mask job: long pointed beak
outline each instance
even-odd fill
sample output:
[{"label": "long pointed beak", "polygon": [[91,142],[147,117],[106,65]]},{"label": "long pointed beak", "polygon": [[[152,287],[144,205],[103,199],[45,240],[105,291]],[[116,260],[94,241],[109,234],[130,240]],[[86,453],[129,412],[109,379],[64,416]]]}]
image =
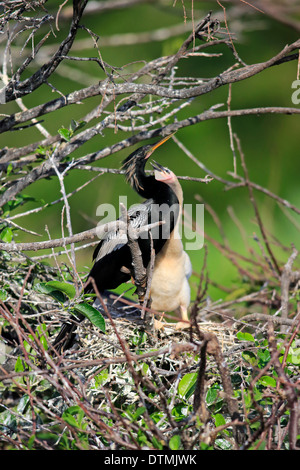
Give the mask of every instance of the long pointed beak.
[{"label": "long pointed beak", "polygon": [[154,151],[160,146],[163,144],[172,137],[175,133],[175,132],[171,134],[163,138],[163,139],[156,143],[152,146],[150,151],[147,154],[145,158],[149,158]]},{"label": "long pointed beak", "polygon": [[158,171],[160,172],[164,172],[169,173],[170,171],[169,169],[164,167],[160,164],[157,162],[153,160],[153,162],[150,162],[153,168]]}]

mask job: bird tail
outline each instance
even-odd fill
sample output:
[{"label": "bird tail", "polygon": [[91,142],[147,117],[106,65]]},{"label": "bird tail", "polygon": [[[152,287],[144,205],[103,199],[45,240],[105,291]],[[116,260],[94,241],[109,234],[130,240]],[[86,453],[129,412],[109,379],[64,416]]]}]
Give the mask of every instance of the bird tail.
[{"label": "bird tail", "polygon": [[81,322],[85,318],[83,314],[78,314],[75,321],[71,320],[68,321],[63,324],[60,330],[53,343],[53,347],[55,348],[58,353],[60,353],[64,350],[71,348],[74,343],[75,339],[75,332],[77,325],[77,323]]},{"label": "bird tail", "polygon": [[[70,320],[65,322],[62,326],[53,343],[53,346],[58,353],[60,353],[64,350],[66,350],[72,347],[75,341],[76,336],[75,331],[79,323],[81,323],[85,318],[84,314],[76,313]],[[89,284],[85,286],[84,291],[85,293],[89,293],[93,291],[92,287],[90,282]]]}]

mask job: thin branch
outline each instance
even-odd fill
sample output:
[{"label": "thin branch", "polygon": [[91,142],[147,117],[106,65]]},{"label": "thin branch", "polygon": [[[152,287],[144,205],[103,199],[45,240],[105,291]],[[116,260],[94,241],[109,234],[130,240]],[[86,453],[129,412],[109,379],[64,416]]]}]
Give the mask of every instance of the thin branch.
[{"label": "thin branch", "polygon": [[253,194],[252,187],[249,183],[249,179],[248,172],[240,142],[235,134],[235,139],[237,143],[239,152],[240,153],[241,161],[245,176],[245,180],[247,184],[249,192],[250,199],[252,203],[255,213],[260,229],[266,248],[272,261],[274,267],[278,275],[280,276],[281,272],[280,268],[276,259],[271,249],[270,244],[267,238],[263,224],[257,207],[255,199]]},{"label": "thin branch", "polygon": [[114,222],[110,222],[106,224],[74,235],[70,237],[68,237],[57,239],[40,242],[18,243],[13,242],[9,243],[0,243],[0,250],[8,252],[35,251],[54,248],[59,247],[64,247],[72,243],[76,243],[87,240],[95,238],[97,236],[100,238],[104,234],[113,229],[117,230],[117,229],[125,227],[124,223],[120,221],[116,221]]},{"label": "thin branch", "polygon": [[[200,123],[209,119],[223,118],[228,116],[228,111],[221,112],[216,112],[212,110],[207,110],[200,114],[165,126],[161,128],[145,131],[115,144],[110,147],[106,147],[97,152],[92,153],[80,158],[77,162],[81,164],[85,164],[96,161],[142,141],[150,139],[154,137],[163,136],[176,132],[179,129]],[[39,179],[50,176],[54,171],[50,163],[47,161],[34,169],[24,177],[11,185],[0,197],[0,207],[14,197],[28,186]],[[64,145],[59,155],[60,160],[64,158],[93,137],[101,133],[105,124],[101,122],[93,128],[79,134],[72,138],[68,144]],[[239,110],[230,112],[230,116],[240,116],[254,114],[278,113],[291,114],[300,114],[300,109],[294,108],[276,108],[255,108],[248,110]],[[39,144],[35,144],[35,149]]]},{"label": "thin branch", "polygon": [[29,93],[31,93],[42,85],[56,69],[62,60],[61,56],[67,55],[75,39],[81,18],[88,0],[84,0],[80,2],[74,0],[73,5],[73,14],[72,21],[68,35],[62,42],[56,52],[48,63],[44,65],[30,77],[21,82],[17,80],[17,76],[13,76],[10,81],[5,90],[6,102],[8,102],[20,98]]},{"label": "thin branch", "polygon": [[[66,209],[67,227],[69,235],[69,237],[73,237],[73,232],[71,218],[71,212],[68,198],[66,192],[64,182],[64,177],[68,170],[73,166],[73,162],[69,163],[66,169],[61,173],[58,168],[53,154],[51,154],[49,158],[51,162],[59,181],[60,185],[60,189],[61,191],[65,209]],[[76,271],[76,259],[74,247],[74,242],[69,245],[71,246],[72,262],[74,271]]]},{"label": "thin branch", "polygon": [[[285,48],[274,57],[265,62],[242,67],[237,70],[225,72],[216,77],[210,79],[203,84],[190,88],[185,88],[177,90],[166,88],[158,85],[157,80],[152,84],[141,84],[129,82],[118,84],[111,84],[109,80],[105,80],[96,85],[74,92],[67,96],[66,99],[59,98],[48,103],[35,107],[26,114],[19,113],[4,119],[0,122],[0,132],[4,132],[16,124],[53,111],[67,105],[81,101],[86,98],[100,94],[103,96],[116,96],[121,94],[132,93],[136,95],[154,95],[171,99],[187,99],[208,93],[221,86],[247,79],[275,65],[292,51],[300,48],[300,39]],[[294,55],[293,60],[298,60],[298,55]],[[160,75],[160,80],[166,75]],[[171,63],[175,65],[174,60]]]}]

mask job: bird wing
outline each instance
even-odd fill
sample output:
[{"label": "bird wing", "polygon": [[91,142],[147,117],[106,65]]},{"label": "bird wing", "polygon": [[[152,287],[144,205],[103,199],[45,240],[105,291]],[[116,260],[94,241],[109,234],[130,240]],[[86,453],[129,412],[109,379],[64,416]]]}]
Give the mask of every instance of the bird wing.
[{"label": "bird wing", "polygon": [[[109,231],[102,239],[97,246],[94,252],[93,258],[95,262],[100,260],[105,256],[112,252],[120,249],[127,244],[128,240],[127,235],[123,230],[118,229]],[[139,228],[147,224],[151,205],[153,202],[152,200],[148,200],[143,203],[134,205],[129,208],[127,212],[129,219],[129,224],[134,228]]]},{"label": "bird wing", "polygon": [[148,220],[151,206],[152,203],[153,205],[153,201],[154,200],[150,199],[142,203],[131,206],[127,212],[129,217],[129,222],[133,228],[139,228],[147,224],[148,224]]}]

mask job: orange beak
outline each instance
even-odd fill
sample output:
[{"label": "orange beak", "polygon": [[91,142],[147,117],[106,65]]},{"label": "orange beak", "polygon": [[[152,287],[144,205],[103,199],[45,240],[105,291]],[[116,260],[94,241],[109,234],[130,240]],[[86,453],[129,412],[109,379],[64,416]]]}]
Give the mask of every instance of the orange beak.
[{"label": "orange beak", "polygon": [[153,145],[151,149],[147,154],[145,158],[146,159],[148,159],[157,148],[163,144],[168,140],[174,135],[176,131],[171,134],[165,137],[161,140]]}]

